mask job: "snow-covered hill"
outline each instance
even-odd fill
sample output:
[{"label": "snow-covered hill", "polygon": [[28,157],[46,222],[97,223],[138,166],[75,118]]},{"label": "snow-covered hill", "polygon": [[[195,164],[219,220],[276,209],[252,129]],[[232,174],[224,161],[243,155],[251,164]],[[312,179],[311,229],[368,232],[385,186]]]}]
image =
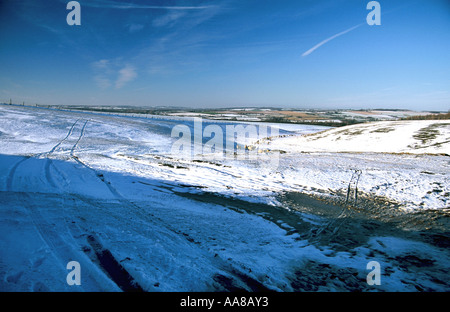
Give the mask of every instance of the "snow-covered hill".
[{"label": "snow-covered hill", "polygon": [[[449,144],[441,141],[449,132],[444,123],[432,123],[389,130],[371,124],[322,131],[321,127],[272,125],[287,131],[269,142],[259,140],[270,160],[277,159],[269,166],[257,159],[211,159],[200,156],[186,160],[170,150],[174,140],[170,131],[177,125],[192,126],[192,122],[180,119],[149,119],[4,105],[0,106],[0,291],[102,291],[141,290],[152,291],[295,290],[382,291],[450,290],[448,279],[450,256],[448,247],[449,159],[444,154]],[[350,140],[359,136],[362,148],[367,133],[372,138],[385,135],[395,140],[394,132],[409,129],[402,146],[412,145],[411,150],[435,150],[439,155],[374,153],[374,149],[361,148],[360,153],[341,153],[337,146],[330,148],[334,139],[347,140],[348,151],[358,146]],[[377,260],[383,269],[382,284],[375,288],[366,283],[367,263]],[[66,283],[67,263],[74,260],[80,263],[82,271],[82,286],[70,286]],[[298,140],[311,144],[307,154],[298,148]],[[343,204],[350,183],[352,194],[349,205]],[[329,145],[323,144],[324,152],[311,145],[329,139]],[[423,136],[413,137],[423,132],[425,142],[416,148]],[[358,131],[362,134],[346,135],[343,131]],[[356,191],[355,169],[360,173]],[[278,154],[277,149],[289,152]]]},{"label": "snow-covered hill", "polygon": [[450,120],[410,120],[408,121],[381,121],[347,126],[323,131],[323,132],[302,136],[292,136],[274,139],[270,147],[292,152],[365,152],[388,153],[436,154],[445,154],[450,155]]}]

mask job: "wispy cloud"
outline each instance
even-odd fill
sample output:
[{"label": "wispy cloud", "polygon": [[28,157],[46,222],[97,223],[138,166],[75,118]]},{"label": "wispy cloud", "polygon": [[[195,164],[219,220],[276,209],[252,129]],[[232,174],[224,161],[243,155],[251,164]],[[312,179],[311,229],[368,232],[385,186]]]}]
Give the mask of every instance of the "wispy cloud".
[{"label": "wispy cloud", "polygon": [[[192,11],[170,11],[165,12],[154,19],[150,26],[158,29],[155,33],[156,35],[152,37],[149,43],[140,48],[131,59],[131,63],[139,67],[141,71],[151,75],[158,74],[172,74],[197,69],[208,61],[204,56],[202,49],[207,45],[218,40],[218,33],[208,28],[199,26],[209,21],[229,8],[228,0],[216,1],[214,6],[208,7],[208,9]],[[159,31],[160,28],[164,28],[164,31]]]},{"label": "wispy cloud", "polygon": [[[204,65],[207,61],[201,52],[203,47],[212,40],[217,40],[217,33],[210,33],[208,28],[197,27],[208,21],[224,11],[228,0],[216,1],[213,6],[196,6],[191,11],[171,10],[172,7],[157,7],[168,9],[157,14],[152,14],[153,19],[150,21],[142,16],[132,22],[124,24],[123,29],[128,33],[135,33],[140,32],[144,29],[148,29],[149,34],[153,27],[155,31],[148,36],[140,37],[146,39],[140,44],[135,46],[122,55],[112,56],[109,52],[102,53],[101,59],[91,63],[92,79],[97,87],[104,90],[118,89],[125,88],[139,77],[144,79],[148,76],[159,75],[167,75],[194,70]],[[120,2],[105,0],[92,0],[88,2],[94,6],[105,5],[110,8]],[[133,8],[137,8],[133,3]]]},{"label": "wispy cloud", "polygon": [[137,77],[137,73],[135,67],[129,64],[124,65],[120,65],[121,62],[116,60],[114,61],[103,59],[92,63],[91,65],[94,70],[94,80],[99,88],[104,89],[108,89],[114,85],[116,89],[120,89],[133,80]]},{"label": "wispy cloud", "polygon": [[97,61],[92,64],[93,67],[97,69],[105,69],[109,68],[110,64],[110,61],[105,59],[104,59]]},{"label": "wispy cloud", "polygon": [[156,27],[169,26],[173,25],[179,18],[183,17],[186,13],[183,11],[177,10],[179,11],[169,11],[169,13],[162,16],[154,20],[152,24]]},{"label": "wispy cloud", "polygon": [[130,34],[131,33],[135,33],[141,31],[144,27],[144,25],[143,24],[135,23],[129,23],[131,24],[127,24],[126,26]]},{"label": "wispy cloud", "polygon": [[153,9],[176,10],[196,10],[207,9],[215,6],[210,5],[196,6],[175,6],[153,5],[145,5],[130,3],[125,3],[118,1],[97,0],[93,1],[89,1],[83,4],[84,6],[93,7],[103,8],[120,9]]},{"label": "wispy cloud", "polygon": [[135,68],[129,65],[127,65],[120,70],[119,71],[119,75],[116,81],[115,86],[117,88],[121,88],[127,83],[133,80],[137,77],[137,74]]},{"label": "wispy cloud", "polygon": [[103,89],[107,89],[108,88],[111,86],[111,83],[110,79],[103,75],[95,75],[94,78],[95,82],[99,88]]},{"label": "wispy cloud", "polygon": [[364,24],[359,24],[357,25],[352,27],[346,30],[336,34],[322,41],[308,50],[302,54],[302,57],[305,57],[309,55],[319,48],[320,47],[325,44],[332,40],[341,36],[354,30]]},{"label": "wispy cloud", "polygon": [[92,68],[93,68],[95,73],[94,76],[94,80],[97,86],[102,89],[106,89],[110,87],[112,85],[110,76],[114,72],[111,68],[111,64],[110,60],[102,59],[91,64]]}]

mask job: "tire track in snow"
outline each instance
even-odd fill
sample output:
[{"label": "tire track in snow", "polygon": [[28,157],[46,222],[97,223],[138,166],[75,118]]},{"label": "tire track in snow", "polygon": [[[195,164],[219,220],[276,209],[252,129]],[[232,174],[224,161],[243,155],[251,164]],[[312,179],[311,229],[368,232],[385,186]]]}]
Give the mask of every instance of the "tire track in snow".
[{"label": "tire track in snow", "polygon": [[[105,185],[118,202],[134,211],[134,213],[144,220],[153,224],[158,227],[164,227],[175,235],[184,239],[190,244],[200,244],[200,242],[196,242],[189,234],[180,232],[171,225],[155,216],[122,195],[109,181],[105,180],[104,175],[99,172],[81,160],[76,153],[77,148],[84,137],[89,120],[86,120],[81,129],[79,136],[74,144],[70,149],[70,156],[79,164],[93,172],[98,179]],[[142,289],[133,278],[117,260],[110,251],[102,246],[94,236],[88,234],[88,242],[94,250],[96,258],[98,259],[99,263],[91,257],[89,261],[98,267],[108,274],[116,285],[123,290],[128,291],[141,291]],[[258,283],[258,281],[242,272],[242,268],[230,264],[220,258],[213,258],[218,270],[227,272],[237,281],[239,281],[251,289],[253,289],[253,284]],[[42,229],[42,236],[49,240],[50,245],[54,246],[61,243],[56,235]],[[51,175],[50,168],[52,162],[48,159],[45,172],[50,185],[56,185]],[[58,147],[74,133],[76,124],[79,120],[76,121],[70,129],[67,136],[49,152],[53,152]],[[67,230],[76,235],[77,230],[72,228]],[[260,289],[264,288],[261,283]]]},{"label": "tire track in snow", "polygon": [[[77,119],[72,125],[69,130],[65,137],[61,140],[49,151],[44,153],[40,153],[29,156],[23,156],[24,158],[16,163],[11,169],[8,174],[8,177],[6,183],[6,187],[7,191],[12,191],[12,188],[16,171],[21,164],[32,157],[37,156],[46,155],[47,159],[50,154],[51,154],[66,140],[67,140],[72,133],[76,125],[80,119]],[[47,180],[52,187],[57,187],[53,180],[50,173],[50,165],[52,165],[51,161],[49,158],[44,168],[45,172],[45,176]]]},{"label": "tire track in snow", "polygon": [[90,120],[86,120],[82,127],[80,135],[75,143],[72,147],[70,153],[71,157],[78,163],[89,170],[94,173],[97,178],[105,185],[114,197],[118,200],[135,208],[140,209],[139,207],[130,201],[120,194],[116,188],[112,186],[110,182],[105,180],[104,175],[100,173],[95,169],[90,166],[81,160],[79,156],[75,154],[75,150],[80,142],[84,136],[86,129],[87,124]]},{"label": "tire track in snow", "polygon": [[[92,247],[99,262],[99,263],[91,262],[98,265],[102,270],[108,274],[111,279],[118,287],[124,291],[132,291],[143,292],[142,288],[122,265],[117,260],[109,250],[104,248],[103,246],[95,236],[91,234],[87,238],[88,242]],[[128,206],[132,206],[134,209],[139,208],[125,198],[113,187],[109,181],[105,181],[102,174],[85,163],[75,154],[75,150],[84,136],[89,120],[86,120],[82,128],[79,136],[77,140],[70,150],[70,156],[78,163],[94,173],[97,178],[104,184],[115,198],[120,202]]]},{"label": "tire track in snow", "polygon": [[[57,188],[57,186],[53,177],[53,176],[50,171],[51,170],[51,166],[60,174],[52,160],[48,157],[55,152],[57,148],[61,146],[74,132],[77,123],[82,119],[80,118],[73,123],[68,132],[66,136],[53,147],[49,152],[43,154],[47,157],[46,163],[44,167],[45,176],[48,183],[51,187],[56,188]],[[83,125],[79,136],[76,142],[72,147],[70,151],[71,155],[72,155],[74,150],[82,138],[84,134],[85,128],[88,121],[87,119]]]},{"label": "tire track in snow", "polygon": [[76,148],[81,140],[84,136],[85,131],[87,124],[89,121],[90,120],[86,120],[81,130],[80,135],[75,143],[71,149],[70,154],[73,158],[74,156],[74,152],[75,148]]},{"label": "tire track in snow", "polygon": [[7,191],[12,191],[12,187],[14,179],[15,173],[18,167],[24,162],[30,158],[30,156],[23,156],[24,158],[16,163],[11,169],[8,174],[7,182],[6,183],[6,187]]},{"label": "tire track in snow", "polygon": [[[157,227],[163,227],[176,236],[185,239],[190,244],[195,244],[199,248],[209,253],[210,252],[202,247],[200,242],[196,241],[188,234],[176,229],[170,224],[155,216],[127,198],[120,194],[118,190],[97,171],[93,168],[81,161],[77,155],[72,156],[79,164],[92,171],[107,187],[114,196],[118,202],[127,207],[143,220]],[[219,257],[214,256],[213,260],[219,272],[214,276],[214,280],[227,290],[232,284],[241,285],[236,287],[241,291],[271,291],[266,286],[255,278],[249,275],[241,268],[230,263]],[[94,250],[98,259],[100,260],[100,267],[109,274],[114,282],[124,291],[142,291],[141,287],[134,278],[117,260],[109,250],[102,247],[95,242],[95,238],[91,237],[89,242]],[[223,272],[231,277],[228,278],[230,285],[226,284],[218,277],[224,277]],[[123,223],[125,220],[119,216],[111,214],[111,216],[115,217]],[[89,204],[86,198],[78,198]]]},{"label": "tire track in snow", "polygon": [[54,165],[53,164],[51,159],[47,158],[45,165],[45,176],[49,184],[54,188],[56,188],[56,185],[54,180],[50,172],[50,166]]},{"label": "tire track in snow", "polygon": [[72,133],[76,124],[77,124],[80,119],[77,119],[72,125],[67,134],[63,139],[59,142],[48,152],[47,153],[48,155],[53,153],[64,141],[68,139],[68,138]]},{"label": "tire track in snow", "polygon": [[[59,222],[50,224],[42,214],[42,207],[36,205],[36,198],[32,198],[28,193],[16,193],[18,201],[22,202],[24,207],[27,209],[33,225],[41,239],[49,248],[51,253],[60,264],[61,272],[65,272],[67,263],[74,259],[80,262],[84,271],[90,274],[83,274],[83,282],[87,281],[88,287],[93,287],[93,290],[104,289],[104,285],[110,281],[109,277],[103,276],[104,273],[92,268],[92,264],[96,269],[97,265],[83,253],[80,252],[82,245],[74,237],[71,230],[66,226],[65,218],[59,218]],[[16,172],[20,165],[34,156],[39,156],[46,155],[46,159],[44,167],[44,175],[49,185],[55,188],[57,187],[50,171],[52,165],[59,174],[61,174],[52,161],[48,157],[72,135],[77,124],[80,119],[73,123],[65,137],[54,146],[50,151],[29,156],[25,156],[12,167],[8,174],[6,185],[6,190],[13,193],[13,185]],[[86,121],[76,142],[70,151],[72,153],[84,135],[84,131],[87,123]],[[62,275],[61,282],[65,283],[65,275]],[[52,215],[52,217],[62,217],[58,215]],[[81,232],[75,232],[79,237]],[[38,196],[46,196],[44,193]],[[114,284],[109,287],[115,288]]]},{"label": "tire track in snow", "polygon": [[[42,208],[36,204],[36,198],[31,196],[27,193],[17,193],[19,201],[27,203],[24,205],[27,210],[34,226],[43,242],[49,247],[51,253],[59,263],[62,270],[61,283],[64,285],[67,272],[65,267],[69,261],[75,260],[79,262],[84,273],[82,276],[82,290],[100,290],[105,288],[104,281],[110,279],[95,270],[92,266],[96,267],[88,257],[82,252],[81,245],[73,235],[71,230],[66,226],[64,209],[57,209],[62,214],[53,214],[44,217]],[[48,222],[50,218],[54,221],[54,218],[57,218],[59,222]],[[39,196],[46,196],[44,193]]]}]

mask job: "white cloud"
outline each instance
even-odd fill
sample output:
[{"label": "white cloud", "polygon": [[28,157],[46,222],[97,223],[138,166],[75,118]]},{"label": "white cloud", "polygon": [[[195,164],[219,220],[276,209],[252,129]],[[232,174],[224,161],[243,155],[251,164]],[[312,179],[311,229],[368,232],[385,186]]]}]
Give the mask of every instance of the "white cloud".
[{"label": "white cloud", "polygon": [[178,19],[185,15],[185,12],[181,11],[169,11],[167,14],[160,17],[154,20],[152,24],[156,27],[170,26],[174,24]]},{"label": "white cloud", "polygon": [[106,89],[110,87],[111,86],[111,82],[110,79],[103,75],[99,75],[101,74],[94,76],[94,79],[98,87],[99,87],[102,89]]},{"label": "white cloud", "polygon": [[117,90],[123,87],[129,82],[135,79],[137,75],[135,68],[129,64],[125,65],[121,64],[121,60],[111,60],[103,59],[92,63],[91,65],[94,70],[94,80],[97,86],[102,89],[107,89],[114,85]]},{"label": "white cloud", "polygon": [[119,71],[119,75],[115,83],[115,87],[117,88],[121,88],[127,83],[133,80],[137,77],[137,74],[135,68],[129,65],[127,65],[120,70]]},{"label": "white cloud", "polygon": [[82,4],[89,7],[107,8],[118,9],[154,9],[177,10],[198,10],[205,9],[213,7],[212,5],[202,6],[172,6],[150,5],[142,5],[130,3],[123,3],[114,1],[102,0],[98,0],[94,1],[92,0]]},{"label": "white cloud", "polygon": [[109,77],[113,72],[112,65],[110,61],[105,59],[103,59],[92,63],[91,65],[93,68],[95,73],[94,78],[94,80],[97,86],[102,89],[106,89],[110,87],[112,85],[111,81]]},{"label": "white cloud", "polygon": [[109,67],[110,63],[110,61],[105,59],[103,59],[98,61],[97,61],[93,63],[92,64],[93,67],[99,69],[107,69]]},{"label": "white cloud", "polygon": [[364,24],[359,24],[357,25],[352,27],[346,30],[332,36],[322,41],[308,50],[302,54],[302,57],[308,56],[309,55],[317,49],[328,42],[351,31],[359,27]]},{"label": "white cloud", "polygon": [[139,31],[143,29],[144,27],[144,25],[142,24],[131,23],[133,24],[127,24],[128,30],[130,33],[134,33]]}]

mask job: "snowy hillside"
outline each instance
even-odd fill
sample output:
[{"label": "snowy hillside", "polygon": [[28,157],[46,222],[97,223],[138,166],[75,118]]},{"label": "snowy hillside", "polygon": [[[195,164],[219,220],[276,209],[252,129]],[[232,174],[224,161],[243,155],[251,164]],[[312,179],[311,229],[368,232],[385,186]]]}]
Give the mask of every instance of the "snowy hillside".
[{"label": "snowy hillside", "polygon": [[[327,130],[323,127],[273,124],[281,132],[268,143],[260,138],[261,151],[267,158],[213,158],[199,155],[192,159],[182,157],[170,149],[176,140],[171,134],[174,127],[196,128],[190,120],[151,119],[4,105],[0,105],[0,291],[204,291],[262,290],[291,291],[305,290],[322,291],[339,290],[386,291],[449,290],[448,207],[450,191],[448,149],[448,126],[443,123],[405,123],[404,128],[389,122]],[[377,260],[383,268],[382,284],[374,288],[366,283],[367,262]],[[67,262],[77,260],[82,268],[82,286],[69,286],[66,282]],[[390,137],[397,145],[397,152],[420,150],[440,155],[375,153]],[[340,140],[348,151],[358,148],[360,153],[338,153]],[[379,142],[370,149],[365,134]],[[383,152],[394,151],[391,144]]]},{"label": "snowy hillside", "polygon": [[361,152],[394,153],[433,154],[445,154],[450,155],[450,120],[431,120],[427,121],[415,120],[409,121],[384,121],[353,125],[332,129],[318,133],[300,137],[296,136],[291,136],[283,138],[278,138],[272,142],[272,148],[278,148],[293,152]]}]

